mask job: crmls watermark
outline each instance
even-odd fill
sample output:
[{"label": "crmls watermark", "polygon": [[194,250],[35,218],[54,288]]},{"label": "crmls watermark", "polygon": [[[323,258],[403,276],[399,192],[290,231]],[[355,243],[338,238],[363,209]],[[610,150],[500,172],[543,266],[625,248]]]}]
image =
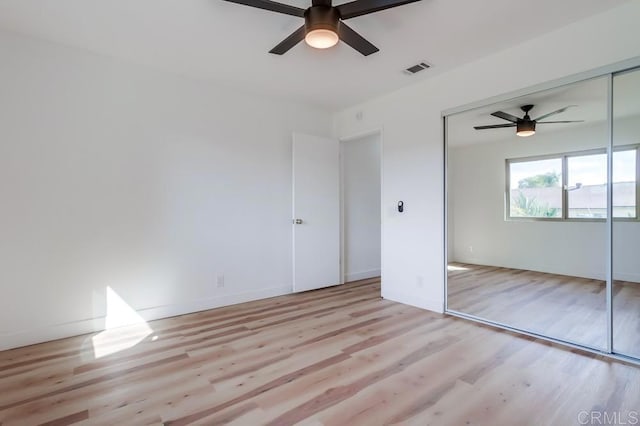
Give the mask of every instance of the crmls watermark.
[{"label": "crmls watermark", "polygon": [[578,424],[583,425],[640,425],[640,413],[637,411],[622,412],[618,411],[579,411],[577,418]]}]

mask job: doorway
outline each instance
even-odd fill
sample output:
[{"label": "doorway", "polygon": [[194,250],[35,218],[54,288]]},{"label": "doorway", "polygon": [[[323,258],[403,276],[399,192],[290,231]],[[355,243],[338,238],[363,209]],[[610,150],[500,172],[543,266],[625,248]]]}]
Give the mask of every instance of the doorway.
[{"label": "doorway", "polygon": [[340,140],[341,176],[341,264],[342,282],[350,282],[377,277],[381,276],[381,162],[382,144],[380,131],[352,138]]}]

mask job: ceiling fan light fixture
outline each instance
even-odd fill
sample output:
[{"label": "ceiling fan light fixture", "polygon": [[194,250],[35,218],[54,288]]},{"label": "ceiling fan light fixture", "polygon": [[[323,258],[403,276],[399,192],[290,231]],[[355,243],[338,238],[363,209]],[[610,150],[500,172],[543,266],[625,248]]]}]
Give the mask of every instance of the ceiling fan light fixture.
[{"label": "ceiling fan light fixture", "polygon": [[320,5],[311,7],[305,11],[305,42],[310,46],[317,49],[325,49],[330,48],[336,45],[340,39],[338,33],[339,21],[340,17],[336,9],[325,5]]},{"label": "ceiling fan light fixture", "polygon": [[519,121],[517,124],[517,128],[516,135],[522,137],[528,137],[534,135],[535,133],[536,121],[527,120],[525,121]]},{"label": "ceiling fan light fixture", "polygon": [[314,48],[321,49],[326,49],[335,46],[339,40],[339,36],[333,31],[328,29],[324,29],[315,29],[308,32],[305,37],[305,42],[310,46]]}]

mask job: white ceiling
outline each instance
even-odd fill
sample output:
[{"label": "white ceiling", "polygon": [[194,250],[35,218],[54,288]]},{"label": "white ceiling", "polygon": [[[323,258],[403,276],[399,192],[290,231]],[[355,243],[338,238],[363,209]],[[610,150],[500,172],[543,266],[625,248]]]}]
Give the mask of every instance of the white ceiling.
[{"label": "white ceiling", "polygon": [[[81,48],[199,79],[211,80],[252,92],[298,100],[332,109],[342,108],[429,77],[579,20],[617,6],[630,0],[426,0],[350,20],[349,25],[378,47],[381,51],[366,58],[341,42],[335,49],[317,51],[301,43],[282,57],[267,52],[302,24],[302,19],[217,0],[0,0],[0,28]],[[423,60],[433,64],[433,68],[411,77],[402,73],[403,69]],[[310,0],[282,0],[305,9]]]}]

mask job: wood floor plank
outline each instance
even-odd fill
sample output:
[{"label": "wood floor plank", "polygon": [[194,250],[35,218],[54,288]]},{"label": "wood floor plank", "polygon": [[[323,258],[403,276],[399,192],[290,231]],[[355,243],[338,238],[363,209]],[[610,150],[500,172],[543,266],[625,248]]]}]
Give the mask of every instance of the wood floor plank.
[{"label": "wood floor plank", "polygon": [[79,422],[83,420],[87,420],[89,416],[88,410],[85,410],[75,413],[56,419],[42,423],[41,426],[64,426],[73,424]]},{"label": "wood floor plank", "polygon": [[[0,352],[0,425],[73,424],[139,424],[274,425],[477,424],[573,424],[580,409],[627,413],[640,409],[640,368],[450,317],[381,299],[378,278],[344,285],[149,322],[152,332],[135,345],[96,359],[91,334]],[[535,297],[569,300],[576,284],[561,278],[544,280],[534,274],[493,268],[466,275],[468,286],[457,293],[481,288],[475,279],[486,279],[494,272],[505,274],[491,290],[493,296],[511,299],[529,316]],[[118,330],[108,342],[116,349],[131,336],[132,330]],[[570,330],[584,331],[579,312],[567,312]],[[476,295],[467,299],[468,306],[500,312]],[[592,300],[599,300],[601,293],[598,282],[584,282]],[[633,290],[623,286],[616,294],[631,297],[627,308],[634,308]],[[622,322],[626,330],[634,330],[637,322],[629,318]],[[509,286],[513,276],[523,280],[519,285]],[[522,292],[532,285],[538,285],[535,293]],[[549,327],[558,326],[544,319]],[[597,321],[597,315],[586,320]]]}]

